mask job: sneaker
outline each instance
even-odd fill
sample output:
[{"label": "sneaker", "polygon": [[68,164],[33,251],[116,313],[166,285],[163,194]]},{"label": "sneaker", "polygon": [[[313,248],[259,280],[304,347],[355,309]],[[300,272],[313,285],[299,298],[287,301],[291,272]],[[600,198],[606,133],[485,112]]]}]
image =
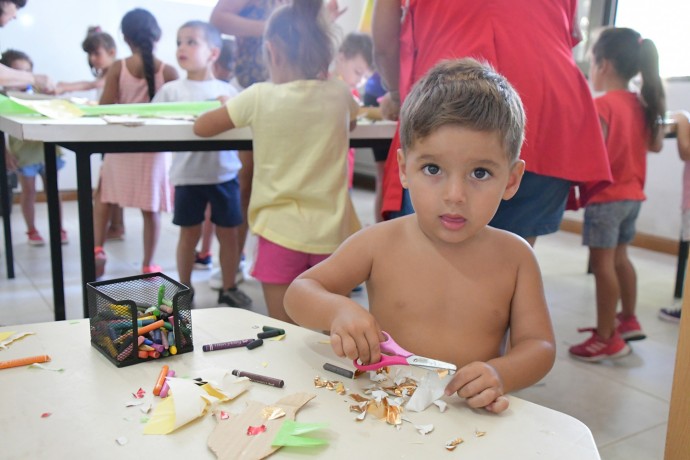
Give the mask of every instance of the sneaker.
[{"label": "sneaker", "polygon": [[210,252],[205,254],[202,258],[201,253],[195,251],[195,260],[193,268],[197,270],[212,270],[212,257]]},{"label": "sneaker", "polygon": [[37,230],[33,229],[35,230],[29,231],[27,232],[28,240],[28,244],[31,246],[44,246],[45,242]]},{"label": "sneaker", "polygon": [[681,312],[681,308],[660,308],[658,315],[659,319],[670,322],[676,323],[680,323]]},{"label": "sneaker", "polygon": [[635,315],[625,318],[623,316],[623,312],[617,314],[616,318],[617,330],[625,341],[641,340],[646,338],[646,336],[642,330],[640,325]]},{"label": "sneaker", "polygon": [[218,303],[226,305],[233,308],[247,308],[251,307],[252,303],[252,299],[236,287],[225,290],[221,290],[219,293]]},{"label": "sneaker", "polygon": [[594,328],[586,328],[582,329],[578,329],[578,332],[592,332],[592,336],[584,342],[578,345],[570,346],[569,352],[573,358],[589,362],[598,362],[607,359],[616,359],[630,354],[632,350],[623,339],[618,331],[615,331],[613,336],[609,339],[605,339],[599,336]]},{"label": "sneaker", "polygon": [[94,248],[95,266],[95,276],[97,280],[101,278],[104,274],[105,266],[107,259],[106,255],[102,247],[100,246]]},{"label": "sneaker", "polygon": [[162,272],[162,267],[158,265],[154,264],[151,265],[142,267],[142,274],[147,274],[159,272]]},{"label": "sneaker", "polygon": [[64,245],[68,244],[69,242],[68,236],[66,231],[63,229],[61,229],[60,232],[61,244]]},{"label": "sneaker", "polygon": [[219,269],[212,273],[210,278],[209,279],[209,287],[214,290],[222,290],[223,286],[222,275],[222,271]]}]

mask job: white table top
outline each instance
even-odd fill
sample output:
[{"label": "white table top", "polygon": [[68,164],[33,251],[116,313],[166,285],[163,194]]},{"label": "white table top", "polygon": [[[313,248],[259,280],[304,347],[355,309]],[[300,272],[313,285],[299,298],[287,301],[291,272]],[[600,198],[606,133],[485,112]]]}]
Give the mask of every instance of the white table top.
[{"label": "white table top", "polygon": [[[187,120],[143,119],[144,125],[130,126],[122,124],[110,124],[98,117],[85,117],[68,120],[56,120],[35,116],[0,116],[0,130],[18,139],[48,142],[116,142],[136,140],[143,141],[169,141],[248,140],[252,138],[250,128],[240,128],[231,130],[209,138],[198,137],[193,132],[193,123]],[[350,133],[350,139],[392,139],[397,124],[386,121],[372,123],[359,123],[356,129]]]},{"label": "white table top", "polygon": [[[306,449],[282,448],[273,456],[277,458],[300,458],[314,456],[332,459],[373,458],[432,458],[519,459],[554,458],[579,460],[600,459],[589,428],[568,415],[510,396],[510,409],[501,415],[471,409],[457,397],[446,398],[449,407],[443,414],[433,405],[422,413],[407,412],[403,415],[414,423],[403,422],[400,430],[370,416],[361,422],[354,422],[356,414],[349,412],[350,399],[327,389],[314,387],[313,380],[317,375],[330,380],[343,380],[321,368],[327,362],[350,368],[347,362],[336,357],[328,344],[319,343],[326,336],[243,310],[216,308],[193,311],[194,352],[118,369],[90,345],[89,319],[3,327],[0,331],[36,332],[0,351],[0,361],[48,353],[53,360],[47,366],[64,368],[64,373],[24,367],[0,370],[0,457],[12,459],[41,458],[145,458],[188,459],[215,458],[207,446],[207,439],[217,422],[210,414],[168,435],[157,436],[143,435],[140,406],[126,408],[124,403],[132,400],[131,394],[141,387],[146,391],[146,402],[159,401],[151,392],[162,365],[167,364],[181,376],[194,377],[194,371],[211,367],[238,369],[283,379],[286,387],[280,389],[252,382],[248,391],[235,400],[221,405],[222,410],[238,414],[249,399],[269,404],[292,393],[305,392],[317,395],[297,414],[297,420],[304,422],[329,422],[329,428],[315,436],[329,438],[329,445]],[[251,337],[264,325],[280,326],[288,332],[283,342],[266,340],[263,346],[251,351],[241,348],[204,353],[201,345]],[[347,389],[358,393],[372,382],[365,376],[345,382]],[[412,424],[434,424],[435,430],[426,436],[419,434]],[[460,436],[466,441],[451,452],[445,450],[445,442]],[[129,439],[124,446],[115,442],[120,436]],[[487,432],[484,437],[474,437],[475,430]],[[52,413],[43,419],[42,413]]]}]

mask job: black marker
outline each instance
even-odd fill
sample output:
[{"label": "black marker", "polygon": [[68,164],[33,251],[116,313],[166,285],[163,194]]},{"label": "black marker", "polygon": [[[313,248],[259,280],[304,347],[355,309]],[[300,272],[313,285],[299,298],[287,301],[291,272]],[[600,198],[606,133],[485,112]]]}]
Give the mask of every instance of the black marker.
[{"label": "black marker", "polygon": [[323,366],[324,369],[331,372],[335,373],[344,377],[352,379],[354,376],[354,372],[347,369],[342,368],[329,363],[325,363]]}]

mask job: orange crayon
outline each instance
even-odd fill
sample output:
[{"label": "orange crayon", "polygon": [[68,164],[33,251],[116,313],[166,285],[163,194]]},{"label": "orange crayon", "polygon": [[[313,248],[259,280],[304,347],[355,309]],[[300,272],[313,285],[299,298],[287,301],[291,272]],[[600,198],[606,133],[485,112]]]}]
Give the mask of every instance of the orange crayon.
[{"label": "orange crayon", "polygon": [[163,386],[165,382],[166,377],[169,370],[169,366],[165,365],[163,365],[154,388],[152,393],[156,396],[158,396],[159,395]]},{"label": "orange crayon", "polygon": [[22,366],[29,365],[36,363],[43,363],[48,362],[52,359],[47,355],[40,355],[36,356],[28,357],[5,361],[0,362],[0,369],[5,369]]},{"label": "orange crayon", "polygon": [[160,320],[145,326],[138,328],[138,335],[142,335],[153,330],[164,326],[164,321]]}]

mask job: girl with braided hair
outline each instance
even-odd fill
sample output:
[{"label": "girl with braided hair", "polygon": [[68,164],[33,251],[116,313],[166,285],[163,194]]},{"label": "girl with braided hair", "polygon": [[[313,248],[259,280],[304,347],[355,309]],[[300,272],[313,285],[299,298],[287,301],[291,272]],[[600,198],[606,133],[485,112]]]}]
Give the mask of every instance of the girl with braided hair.
[{"label": "girl with braided hair", "polygon": [[[112,206],[133,207],[141,209],[144,221],[142,273],[158,272],[161,268],[152,262],[160,230],[160,212],[172,210],[172,190],[169,184],[166,162],[166,153],[148,153],[110,154],[105,156],[101,172],[101,196],[94,204],[94,226],[96,277],[100,278],[104,273],[106,257],[103,247],[105,240],[107,220]],[[154,16],[146,10],[138,8],[128,12],[122,19],[121,26],[125,41],[131,49],[132,55],[124,60],[116,61],[108,71],[100,104],[149,102],[163,83],[177,79],[177,71],[154,56],[154,47],[161,36],[161,30]]]}]

